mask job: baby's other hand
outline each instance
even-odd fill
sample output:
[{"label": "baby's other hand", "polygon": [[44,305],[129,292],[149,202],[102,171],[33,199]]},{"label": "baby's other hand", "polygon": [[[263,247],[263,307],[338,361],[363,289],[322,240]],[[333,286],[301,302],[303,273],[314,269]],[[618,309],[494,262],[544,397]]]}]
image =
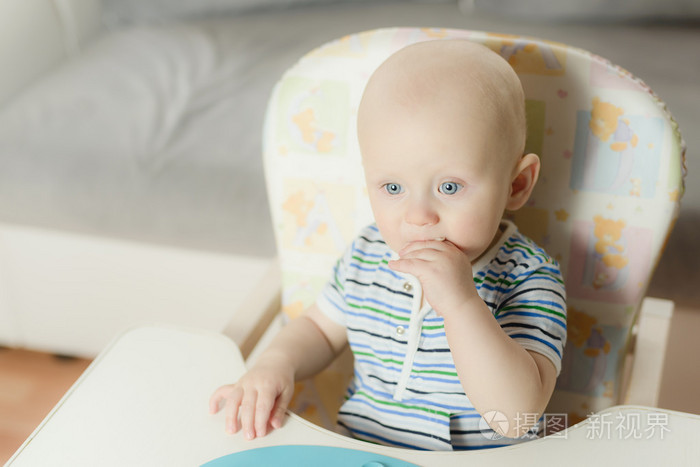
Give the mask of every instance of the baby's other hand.
[{"label": "baby's other hand", "polygon": [[219,387],[212,395],[209,402],[209,410],[212,415],[223,409],[225,414],[225,428],[228,433],[233,434],[242,429],[245,438],[249,440],[266,435],[271,429],[280,428],[284,419],[285,412],[294,392],[294,376],[291,367],[281,362],[272,362],[268,361],[258,363],[236,383]]},{"label": "baby's other hand", "polygon": [[467,255],[451,242],[440,239],[413,242],[402,249],[399,253],[400,259],[389,262],[389,267],[394,270],[415,276],[420,282],[426,300],[441,317],[455,310],[459,310],[471,300],[478,297],[473,281],[471,262]]}]

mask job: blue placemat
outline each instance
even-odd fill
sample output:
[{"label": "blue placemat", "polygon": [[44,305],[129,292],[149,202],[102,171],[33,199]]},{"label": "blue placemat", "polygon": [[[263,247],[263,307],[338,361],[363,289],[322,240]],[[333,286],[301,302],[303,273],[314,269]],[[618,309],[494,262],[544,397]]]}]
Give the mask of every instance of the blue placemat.
[{"label": "blue placemat", "polygon": [[216,467],[249,466],[261,467],[270,466],[299,467],[325,467],[329,466],[338,467],[419,467],[414,464],[390,457],[365,451],[337,447],[306,445],[282,445],[247,450],[223,456],[206,463],[201,467]]}]

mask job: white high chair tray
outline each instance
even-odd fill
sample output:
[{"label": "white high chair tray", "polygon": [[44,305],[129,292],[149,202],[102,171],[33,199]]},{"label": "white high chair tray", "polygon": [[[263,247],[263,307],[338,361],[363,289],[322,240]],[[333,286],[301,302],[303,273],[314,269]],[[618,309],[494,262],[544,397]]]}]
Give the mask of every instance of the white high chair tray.
[{"label": "white high chair tray", "polygon": [[[474,462],[480,465],[551,465],[565,460],[568,465],[590,465],[598,461],[609,466],[621,461],[626,465],[700,465],[700,416],[637,406],[617,406],[602,412],[557,435],[510,447],[464,453],[422,452],[378,446],[347,438],[319,428],[291,413],[282,428],[261,439],[246,442],[240,433],[234,436],[225,434],[223,414],[208,415],[208,398],[218,385],[233,382],[246,368],[238,349],[232,341],[220,334],[206,331],[168,327],[144,327],[127,332],[105,349],[10,460],[7,465],[12,467],[46,465],[59,466],[121,466],[156,465],[195,466],[247,449],[284,445],[308,445],[331,446],[367,451],[422,465],[448,466]],[[288,465],[295,465],[293,458]]]}]

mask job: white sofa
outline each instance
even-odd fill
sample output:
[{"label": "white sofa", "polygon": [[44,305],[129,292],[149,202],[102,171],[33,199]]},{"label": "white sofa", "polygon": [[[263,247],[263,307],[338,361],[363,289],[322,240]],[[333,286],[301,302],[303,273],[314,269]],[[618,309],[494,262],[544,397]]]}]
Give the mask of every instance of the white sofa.
[{"label": "white sofa", "polygon": [[[598,34],[579,26],[526,23],[466,12],[458,0],[373,1],[351,0],[6,0],[0,3],[0,302],[0,345],[20,346],[74,355],[95,356],[115,335],[130,327],[156,321],[228,332],[246,352],[252,346],[260,316],[246,311],[250,300],[266,302],[259,310],[274,308],[276,292],[275,250],[260,159],[262,122],[268,96],[278,77],[304,53],[330,40],[354,32],[388,26],[422,25],[521,33],[562,41],[598,52],[617,62],[647,36],[639,27],[625,36],[631,40],[614,42],[620,33],[612,28]],[[665,98],[657,81],[641,74]],[[692,34],[678,31],[679,46]]]},{"label": "white sofa", "polygon": [[0,3],[0,162],[0,345],[20,346],[66,354],[94,356],[120,331],[145,323],[162,322],[228,332],[245,351],[251,347],[258,314],[247,312],[246,299],[274,303],[276,287],[274,261],[275,250],[260,160],[262,120],[268,95],[279,76],[305,52],[339,35],[396,22],[446,22],[460,13],[456,1],[394,2],[321,2],[307,7],[291,1],[210,0],[197,2],[84,0],[8,0]]}]

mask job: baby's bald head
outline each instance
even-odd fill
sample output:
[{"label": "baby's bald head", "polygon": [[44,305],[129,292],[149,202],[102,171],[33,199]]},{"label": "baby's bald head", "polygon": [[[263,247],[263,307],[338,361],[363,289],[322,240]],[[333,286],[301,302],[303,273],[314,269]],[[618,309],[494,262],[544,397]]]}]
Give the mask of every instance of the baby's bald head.
[{"label": "baby's bald head", "polygon": [[387,244],[395,251],[400,251],[408,245],[421,240],[442,237],[455,245],[473,261],[486,252],[497,236],[504,211],[518,209],[526,203],[536,182],[539,171],[539,158],[534,154],[524,154],[525,132],[524,94],[520,82],[511,67],[500,56],[483,46],[463,40],[445,40],[419,43],[402,49],[384,62],[368,81],[358,112],[358,135],[368,193],[377,226]]},{"label": "baby's bald head", "polygon": [[390,57],[375,71],[366,87],[358,113],[358,134],[362,148],[362,140],[369,127],[383,123],[391,125],[392,115],[399,115],[404,112],[423,113],[429,118],[458,119],[466,125],[478,123],[480,128],[489,128],[498,142],[498,152],[505,156],[503,160],[515,162],[523,154],[526,134],[524,95],[520,81],[510,65],[497,54],[484,46],[467,40],[437,40],[417,43],[402,49]]}]

